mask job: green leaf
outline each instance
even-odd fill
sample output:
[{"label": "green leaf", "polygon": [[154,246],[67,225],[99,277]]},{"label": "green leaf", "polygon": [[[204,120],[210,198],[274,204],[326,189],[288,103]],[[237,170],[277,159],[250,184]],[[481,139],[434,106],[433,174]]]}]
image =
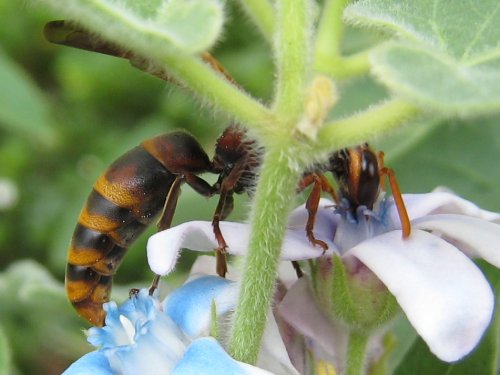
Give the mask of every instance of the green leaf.
[{"label": "green leaf", "polygon": [[397,37],[397,41],[388,42],[375,49],[371,56],[373,72],[381,82],[385,84],[395,93],[416,101],[424,108],[431,109],[450,115],[474,115],[494,112],[500,109],[500,27],[500,3],[495,0],[487,0],[479,2],[463,1],[423,1],[365,0],[357,2],[346,9],[345,14],[348,20],[359,24],[388,30]]},{"label": "green leaf", "polygon": [[[32,260],[23,260],[12,263],[0,275],[0,297],[5,303],[0,304],[0,320],[12,347],[16,364],[22,364],[22,368],[33,366],[35,362],[39,364],[47,358],[49,352],[53,359],[57,357],[64,358],[79,356],[90,349],[81,334],[83,322],[74,311],[66,297],[62,281],[56,281],[44,267]],[[34,370],[26,373],[36,373]]]},{"label": "green leaf", "polygon": [[0,126],[9,131],[19,134],[27,138],[34,143],[45,146],[50,146],[56,141],[56,135],[54,129],[54,122],[49,110],[49,104],[45,99],[42,92],[18,66],[6,56],[0,48]]},{"label": "green leaf", "polygon": [[198,53],[209,49],[216,41],[222,29],[224,17],[222,1],[214,0],[156,0],[152,1],[116,0],[70,0],[63,2],[56,0],[39,0],[74,21],[118,44],[129,50],[137,51],[151,57],[155,54],[168,53],[172,54],[181,53]]},{"label": "green leaf", "polygon": [[394,169],[403,192],[420,193],[430,192],[438,186],[445,186],[461,196],[472,201],[485,209],[500,211],[499,189],[500,171],[498,164],[500,157],[500,137],[499,116],[493,116],[489,118],[479,118],[474,120],[462,121],[451,120],[439,122],[416,123],[409,126],[391,138],[377,143],[377,147],[386,153],[386,165]]}]

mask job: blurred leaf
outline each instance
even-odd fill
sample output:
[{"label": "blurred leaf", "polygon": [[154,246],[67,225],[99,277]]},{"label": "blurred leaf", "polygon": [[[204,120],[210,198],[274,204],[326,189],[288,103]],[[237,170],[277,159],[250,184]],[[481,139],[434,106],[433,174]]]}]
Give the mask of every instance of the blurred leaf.
[{"label": "blurred leaf", "polygon": [[168,1],[160,0],[148,1],[122,0],[70,0],[63,3],[57,0],[44,0],[41,1],[67,17],[81,24],[93,32],[101,34],[106,38],[123,46],[130,46],[130,49],[145,53],[150,52],[147,56],[166,49],[171,53],[177,53],[181,52],[193,54],[207,50],[216,42],[222,29],[224,19],[223,4],[217,0],[172,0]]},{"label": "blurred leaf", "polygon": [[424,108],[431,108],[445,114],[474,115],[489,113],[500,109],[500,46],[497,42],[500,38],[500,3],[495,0],[484,0],[478,3],[464,0],[459,1],[363,0],[355,3],[347,8],[345,14],[348,20],[364,25],[388,29],[399,37],[400,41],[388,43],[374,50],[372,57],[373,71],[380,81],[396,93],[416,101]]},{"label": "blurred leaf", "polygon": [[11,370],[11,351],[9,343],[8,338],[2,326],[0,324],[0,375],[9,375]]},{"label": "blurred leaf", "polygon": [[26,137],[33,143],[44,146],[50,146],[56,141],[56,135],[54,131],[54,121],[49,112],[49,105],[42,93],[34,83],[29,79],[25,73],[0,50],[0,87],[0,127],[4,127],[7,130],[19,133]]},{"label": "blurred leaf", "polygon": [[[46,363],[45,353],[57,354],[61,366],[65,366],[64,358],[72,358],[83,353],[88,350],[79,328],[83,327],[83,322],[76,315],[66,298],[62,283],[57,282],[42,266],[31,260],[13,262],[5,271],[0,274],[0,299],[9,302],[0,304],[0,319],[11,344],[15,355],[16,365],[26,371],[31,367],[31,371],[25,373],[34,373],[32,366],[43,364],[54,367],[55,363]],[[38,373],[45,373],[39,369]]]},{"label": "blurred leaf", "polygon": [[500,179],[500,169],[497,164],[500,159],[500,130],[498,117],[476,119],[472,121],[444,121],[437,124],[433,122],[411,124],[396,135],[377,144],[386,154],[386,164],[396,171],[397,177],[403,192],[428,192],[439,186],[446,186],[465,198],[471,200],[486,209],[500,211],[499,183]]}]

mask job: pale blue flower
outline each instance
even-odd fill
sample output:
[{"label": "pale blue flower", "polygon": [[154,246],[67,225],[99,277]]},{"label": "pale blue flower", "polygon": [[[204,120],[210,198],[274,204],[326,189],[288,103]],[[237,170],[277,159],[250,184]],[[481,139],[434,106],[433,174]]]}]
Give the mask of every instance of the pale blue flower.
[{"label": "pale blue flower", "polygon": [[193,375],[231,374],[240,375],[251,374],[264,375],[273,373],[233,360],[226,352],[218,341],[208,336],[212,315],[212,305],[215,304],[218,316],[224,315],[234,307],[237,296],[235,283],[215,276],[201,276],[192,278],[182,287],[172,293],[162,303],[155,297],[151,297],[145,289],[119,307],[113,302],[105,304],[106,315],[105,326],[101,328],[95,327],[88,330],[88,341],[99,349],[82,357],[65,371],[63,375],[114,375],[118,374],[129,375],[145,374],[152,375],[160,374]]}]

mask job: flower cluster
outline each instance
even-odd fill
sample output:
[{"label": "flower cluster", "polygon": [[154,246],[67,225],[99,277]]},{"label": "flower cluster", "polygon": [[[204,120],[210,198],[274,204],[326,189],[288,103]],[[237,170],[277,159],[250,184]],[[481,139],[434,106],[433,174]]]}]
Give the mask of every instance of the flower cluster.
[{"label": "flower cluster", "polygon": [[[113,302],[106,304],[106,324],[103,328],[93,327],[88,332],[88,341],[99,349],[82,357],[65,371],[64,375],[91,374],[107,375],[116,374],[130,375],[137,374],[204,374],[208,375],[224,373],[240,375],[251,374],[261,375],[270,374],[269,372],[232,359],[217,340],[210,336],[210,328],[213,324],[212,318],[223,316],[233,309],[237,299],[237,285],[233,282],[214,276],[194,276],[182,287],[173,292],[161,304],[157,297],[149,295],[147,289],[143,290],[119,307]],[[287,358],[283,346],[282,357]],[[215,306],[216,314],[211,314]]]},{"label": "flower cluster", "polygon": [[[395,204],[391,198],[381,198],[372,211],[360,207],[355,218],[349,217],[327,200],[322,200],[317,215],[314,231],[315,237],[326,242],[329,248],[326,252],[311,246],[304,232],[308,212],[303,205],[292,212],[282,249],[282,260],[317,259],[308,275],[300,279],[290,272],[281,272],[274,310],[270,315],[258,364],[261,369],[232,360],[223,349],[229,324],[215,324],[225,332],[216,331],[219,342],[209,337],[216,318],[229,315],[237,302],[238,284],[211,275],[192,279],[161,303],[142,292],[119,308],[112,303],[107,305],[106,327],[89,330],[89,341],[100,349],[83,357],[67,370],[67,374],[86,374],[90,371],[105,374],[159,373],[210,374],[217,369],[218,373],[242,374],[246,373],[307,374],[313,368],[329,366],[340,371],[344,370],[349,334],[358,331],[373,332],[370,355],[377,356],[377,336],[400,309],[436,356],[445,361],[456,361],[469,353],[480,340],[491,319],[494,303],[491,287],[472,259],[481,258],[500,268],[500,215],[482,210],[473,204],[444,190],[426,194],[403,196],[411,220],[412,232],[409,238],[403,238]],[[152,236],[148,243],[148,258],[151,269],[157,274],[166,275],[173,269],[182,248],[206,252],[217,246],[209,222],[196,221],[183,224]],[[249,228],[247,224],[222,222],[221,227],[231,254],[244,255],[248,242]],[[195,266],[195,272],[211,273],[215,268],[206,266],[207,257],[201,257]],[[238,273],[230,269],[229,278],[238,279]]]}]

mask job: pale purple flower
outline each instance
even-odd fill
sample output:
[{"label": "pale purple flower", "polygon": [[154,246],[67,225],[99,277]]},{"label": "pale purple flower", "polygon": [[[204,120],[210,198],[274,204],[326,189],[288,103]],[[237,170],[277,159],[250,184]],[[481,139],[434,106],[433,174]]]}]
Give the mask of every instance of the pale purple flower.
[{"label": "pale purple flower", "polygon": [[[428,194],[405,194],[404,199],[411,220],[412,232],[410,238],[402,239],[401,226],[393,200],[381,198],[372,211],[360,208],[355,219],[333,208],[335,203],[322,199],[318,213],[314,230],[315,236],[328,244],[329,249],[324,255],[321,249],[311,246],[305,235],[307,212],[303,206],[294,210],[290,216],[281,255],[282,260],[298,260],[330,257],[335,253],[341,256],[344,264],[353,271],[355,277],[372,277],[381,281],[394,296],[410,322],[435,355],[445,361],[455,361],[466,355],[476,346],[489,323],[493,312],[494,298],[490,285],[471,258],[480,258],[500,268],[500,225],[494,223],[500,221],[500,215],[482,210],[475,205],[449,192],[436,191]],[[182,224],[152,236],[148,243],[148,258],[151,269],[158,274],[166,275],[173,269],[182,248],[200,251],[209,251],[217,247],[210,222],[195,221]],[[246,252],[250,230],[249,225],[240,223],[222,222],[221,227],[231,254],[242,255]],[[312,324],[318,326],[318,322],[295,322],[289,309],[283,308],[285,319],[300,329]],[[302,333],[314,340],[316,335],[323,339],[322,333],[329,332],[324,323],[321,328]],[[235,277],[230,272],[228,278]]]}]

